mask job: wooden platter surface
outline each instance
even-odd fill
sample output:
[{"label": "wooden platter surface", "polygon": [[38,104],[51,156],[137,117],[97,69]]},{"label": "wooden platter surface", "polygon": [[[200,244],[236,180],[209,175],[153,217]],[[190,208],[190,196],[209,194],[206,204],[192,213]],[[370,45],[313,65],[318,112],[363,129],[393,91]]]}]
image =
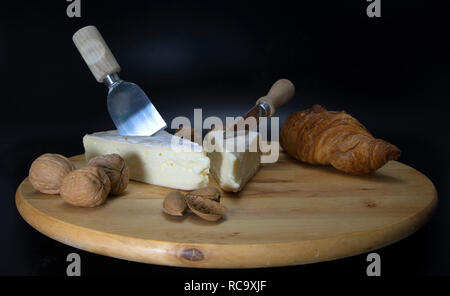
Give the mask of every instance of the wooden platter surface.
[{"label": "wooden platter surface", "polygon": [[[58,195],[46,195],[34,190],[27,178],[18,187],[16,194],[16,205],[23,218],[33,227],[42,233],[58,241],[87,251],[118,258],[147,263],[176,266],[212,268],[242,268],[292,265],[316,262],[345,257],[370,251],[397,241],[413,233],[427,221],[437,204],[437,193],[431,181],[418,171],[400,162],[392,161],[371,176],[358,177],[340,173],[332,168],[302,164],[282,152],[277,163],[264,165],[248,185],[238,194],[223,193],[221,202],[228,208],[227,217],[217,222],[208,222],[190,213],[181,218],[168,216],[162,212],[162,199],[171,189],[132,181],[124,195],[109,198],[106,204],[96,208],[77,208],[65,203]],[[70,158],[78,168],[85,164],[84,154]]]}]

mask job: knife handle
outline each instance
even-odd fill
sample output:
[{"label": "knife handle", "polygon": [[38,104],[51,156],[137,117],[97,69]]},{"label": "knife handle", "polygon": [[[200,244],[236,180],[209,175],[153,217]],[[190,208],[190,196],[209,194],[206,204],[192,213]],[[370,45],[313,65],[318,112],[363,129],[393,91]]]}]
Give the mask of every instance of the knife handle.
[{"label": "knife handle", "polygon": [[260,98],[258,100],[256,103],[257,105],[263,103],[268,104],[270,108],[269,112],[268,117],[272,116],[275,112],[277,108],[283,105],[289,101],[293,97],[295,92],[295,88],[292,82],[287,79],[280,79],[273,84],[267,95]]},{"label": "knife handle", "polygon": [[118,63],[104,40],[100,33],[95,26],[87,26],[80,29],[73,35],[72,39],[81,55],[98,82],[102,83],[107,75],[120,72],[120,67]]}]

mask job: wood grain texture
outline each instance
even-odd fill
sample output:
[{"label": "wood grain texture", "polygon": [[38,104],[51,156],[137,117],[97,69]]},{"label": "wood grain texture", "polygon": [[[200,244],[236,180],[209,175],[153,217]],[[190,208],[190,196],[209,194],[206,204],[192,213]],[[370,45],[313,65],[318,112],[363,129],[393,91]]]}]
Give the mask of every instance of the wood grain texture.
[{"label": "wood grain texture", "polygon": [[[345,175],[331,168],[305,165],[281,153],[279,162],[265,165],[245,188],[238,194],[224,193],[221,201],[228,209],[226,218],[217,222],[204,221],[192,214],[181,217],[170,217],[163,212],[162,205],[163,198],[171,189],[131,181],[125,193],[117,197],[109,197],[105,204],[96,208],[77,208],[65,203],[58,195],[45,195],[34,190],[26,178],[17,190],[16,205],[21,215],[29,224],[44,234],[63,243],[88,251],[108,256],[146,263],[177,266],[213,268],[243,268],[292,265],[323,261],[362,253],[390,244],[411,234],[424,224],[431,215],[437,203],[437,194],[432,182],[415,169],[396,161],[392,161],[371,176],[361,177]],[[72,158],[77,168],[85,164],[84,154]]]}]

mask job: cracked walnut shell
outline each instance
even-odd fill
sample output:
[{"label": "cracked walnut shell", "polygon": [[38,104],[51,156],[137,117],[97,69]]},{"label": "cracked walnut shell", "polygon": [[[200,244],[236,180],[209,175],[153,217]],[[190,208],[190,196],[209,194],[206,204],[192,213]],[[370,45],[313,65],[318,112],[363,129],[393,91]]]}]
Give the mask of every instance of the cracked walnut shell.
[{"label": "cracked walnut shell", "polygon": [[103,169],[108,176],[110,180],[111,184],[111,194],[117,195],[125,191],[128,185],[129,181],[129,169],[126,163],[123,158],[119,155],[114,153],[114,154],[103,155],[94,157],[89,161],[88,165],[95,166]]},{"label": "cracked walnut shell", "polygon": [[186,197],[193,197],[193,196],[205,198],[218,202],[220,202],[220,198],[221,194],[219,190],[215,187],[211,186],[206,186],[208,187],[201,188],[190,192],[186,194]]},{"label": "cracked walnut shell", "polygon": [[40,156],[34,160],[30,168],[29,173],[29,178],[30,182],[35,189],[43,193],[50,194],[57,194],[60,192],[60,188],[63,178],[69,173],[75,169],[75,168],[71,161],[62,155],[58,154],[47,153]]},{"label": "cracked walnut shell", "polygon": [[163,208],[164,212],[170,215],[175,216],[183,216],[183,213],[187,207],[185,200],[185,196],[181,193],[177,191],[172,191],[167,194],[163,202]]},{"label": "cracked walnut shell", "polygon": [[72,171],[63,180],[60,190],[60,194],[63,200],[75,206],[86,207],[94,207],[103,204],[111,189],[111,183],[109,178],[105,172],[101,168],[93,166],[87,166],[80,169]]},{"label": "cracked walnut shell", "polygon": [[197,215],[202,218],[208,221],[216,221],[223,217],[226,214],[227,208],[218,202],[211,199],[198,196],[186,196],[186,202],[190,210]]}]

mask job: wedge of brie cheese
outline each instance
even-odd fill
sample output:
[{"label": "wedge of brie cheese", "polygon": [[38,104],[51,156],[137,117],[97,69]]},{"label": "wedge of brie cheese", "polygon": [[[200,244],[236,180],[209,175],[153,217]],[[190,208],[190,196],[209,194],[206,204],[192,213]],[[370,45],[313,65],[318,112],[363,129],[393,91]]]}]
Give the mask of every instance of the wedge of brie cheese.
[{"label": "wedge of brie cheese", "polygon": [[112,131],[99,132],[83,136],[83,142],[87,161],[95,156],[107,154],[116,153],[123,157],[130,169],[130,179],[156,185],[185,190],[193,190],[207,186],[209,181],[208,177],[210,164],[210,161],[202,147],[188,140],[179,138],[165,131],[161,131],[149,137],[131,136],[121,136],[116,129]]},{"label": "wedge of brie cheese", "polygon": [[211,140],[207,139],[206,144],[208,148],[208,156],[210,159],[210,171],[213,176],[219,185],[224,191],[237,192],[241,190],[257,172],[260,166],[260,161],[261,153],[258,144],[258,132],[241,132],[234,138],[223,139],[223,131],[213,131],[208,134]]}]

